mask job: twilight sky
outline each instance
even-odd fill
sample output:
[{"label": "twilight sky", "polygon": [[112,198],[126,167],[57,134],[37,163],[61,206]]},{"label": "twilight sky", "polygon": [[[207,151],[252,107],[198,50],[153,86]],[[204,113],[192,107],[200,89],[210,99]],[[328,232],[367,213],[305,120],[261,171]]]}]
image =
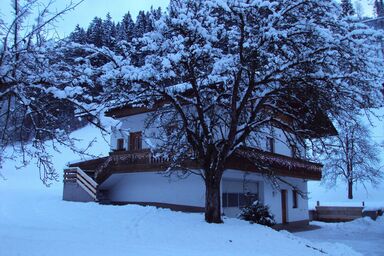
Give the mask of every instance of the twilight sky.
[{"label": "twilight sky", "polygon": [[[62,36],[66,36],[75,29],[76,23],[85,28],[86,28],[92,19],[96,16],[104,18],[107,13],[110,13],[115,22],[120,21],[123,15],[129,11],[134,19],[134,21],[140,9],[141,10],[149,10],[152,5],[155,8],[160,7],[165,10],[168,4],[169,0],[86,0],[75,9],[63,16],[57,23],[57,31]],[[360,2],[364,9],[364,14],[371,17],[373,13],[372,8],[372,4],[369,4],[374,0],[352,0],[352,2]],[[10,15],[10,0],[0,0],[0,17]],[[59,10],[65,7],[69,0],[57,0],[53,7]]]},{"label": "twilight sky", "polygon": [[[131,14],[133,19],[135,20],[137,15],[140,10],[149,10],[152,6],[155,8],[160,7],[165,10],[170,0],[86,0],[78,6],[75,10],[69,13],[64,17],[64,21],[59,25],[65,35],[71,32],[75,28],[76,24],[80,24],[82,26],[86,28],[92,19],[96,16],[104,18],[107,13],[109,12],[115,22],[120,21],[124,15],[129,11]],[[59,2],[64,2],[66,1],[60,0]]]},{"label": "twilight sky", "polygon": [[[85,28],[87,28],[92,19],[96,16],[104,18],[109,11],[110,14],[115,22],[120,21],[124,15],[129,11],[131,14],[133,19],[135,20],[137,15],[140,10],[149,10],[152,5],[155,8],[160,7],[165,10],[170,0],[85,0],[74,10],[69,12],[60,19],[58,19],[56,26],[58,33],[62,36],[67,36],[72,32],[77,24]],[[0,0],[0,18],[5,17],[4,20],[10,17],[11,7],[11,0]],[[56,0],[51,9],[52,11],[61,10],[71,1],[67,0]],[[73,0],[73,2],[77,2],[79,0]],[[42,2],[47,2],[47,0],[43,0]]]}]

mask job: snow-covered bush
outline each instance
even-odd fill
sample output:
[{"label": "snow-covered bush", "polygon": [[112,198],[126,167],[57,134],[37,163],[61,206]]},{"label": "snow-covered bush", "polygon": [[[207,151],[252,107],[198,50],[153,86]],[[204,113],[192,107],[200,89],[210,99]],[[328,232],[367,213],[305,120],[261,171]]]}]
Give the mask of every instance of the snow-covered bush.
[{"label": "snow-covered bush", "polygon": [[275,225],[274,215],[270,213],[268,205],[264,205],[260,203],[260,202],[256,200],[250,205],[243,207],[238,217],[241,219],[248,221],[253,224],[254,223],[269,226],[269,227]]}]

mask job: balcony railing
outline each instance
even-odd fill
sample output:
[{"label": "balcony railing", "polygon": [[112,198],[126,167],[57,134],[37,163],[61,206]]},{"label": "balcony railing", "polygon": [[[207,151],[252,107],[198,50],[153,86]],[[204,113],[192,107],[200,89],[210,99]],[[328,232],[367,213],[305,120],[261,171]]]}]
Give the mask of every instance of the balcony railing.
[{"label": "balcony railing", "polygon": [[167,158],[154,156],[149,149],[141,149],[143,150],[129,151],[124,150],[114,151],[110,153],[110,157],[115,161],[126,164],[155,164],[168,163],[169,159]]},{"label": "balcony railing", "polygon": [[[225,167],[229,169],[233,169],[250,172],[263,173],[271,173],[275,175],[287,176],[318,180],[321,178],[322,165],[317,163],[281,155],[251,148],[239,148],[231,158],[229,158]],[[84,170],[92,170],[96,171],[96,180],[99,184],[107,179],[111,175],[115,173],[165,171],[171,164],[168,158],[153,156],[148,149],[133,151],[112,151],[108,157],[97,159],[91,161],[74,164],[71,166],[79,166]],[[185,168],[197,169],[202,167],[196,161],[190,160],[182,163],[181,166]]]}]

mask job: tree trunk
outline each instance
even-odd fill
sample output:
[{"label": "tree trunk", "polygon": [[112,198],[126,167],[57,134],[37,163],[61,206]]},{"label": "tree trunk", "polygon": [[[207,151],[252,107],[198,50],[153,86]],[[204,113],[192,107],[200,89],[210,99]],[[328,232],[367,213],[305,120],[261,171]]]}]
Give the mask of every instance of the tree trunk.
[{"label": "tree trunk", "polygon": [[353,199],[353,183],[352,181],[348,181],[348,199]]},{"label": "tree trunk", "polygon": [[216,180],[213,176],[212,178],[209,177],[205,182],[206,187],[205,206],[205,221],[209,223],[223,223],[222,219],[221,218],[221,206],[220,185],[220,180]]}]

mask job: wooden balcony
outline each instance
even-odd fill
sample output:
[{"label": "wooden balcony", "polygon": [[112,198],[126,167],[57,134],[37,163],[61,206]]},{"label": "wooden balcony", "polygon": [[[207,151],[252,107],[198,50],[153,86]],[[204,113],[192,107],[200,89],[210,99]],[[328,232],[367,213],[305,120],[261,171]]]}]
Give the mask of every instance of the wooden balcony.
[{"label": "wooden balcony", "polygon": [[[256,149],[248,148],[239,148],[231,158],[229,158],[226,164],[226,168],[249,172],[291,177],[313,180],[321,180],[322,165],[317,163],[267,152]],[[140,150],[138,151],[114,151],[107,157],[71,164],[70,167],[76,166],[87,171],[93,171],[95,174],[94,178],[99,185],[111,175],[115,173],[147,172],[164,171],[171,166],[168,158],[154,157],[149,150]],[[185,168],[194,169],[202,168],[197,161],[190,160],[182,163],[181,167]]]}]

